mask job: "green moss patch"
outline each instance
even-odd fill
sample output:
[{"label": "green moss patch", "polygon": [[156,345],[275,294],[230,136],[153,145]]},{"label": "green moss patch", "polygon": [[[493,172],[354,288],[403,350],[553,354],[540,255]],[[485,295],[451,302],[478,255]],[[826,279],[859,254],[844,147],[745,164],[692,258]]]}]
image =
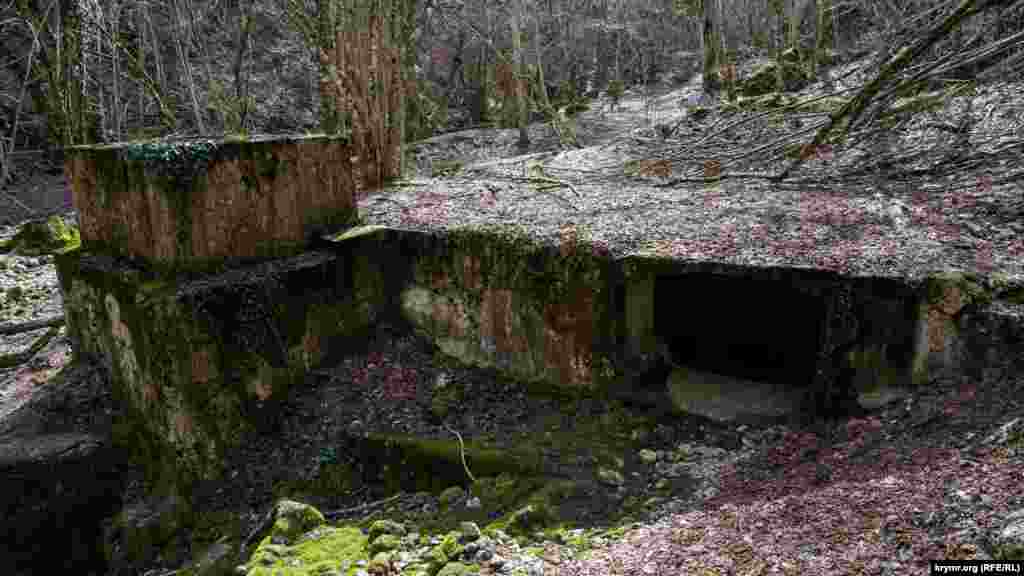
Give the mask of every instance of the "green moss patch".
[{"label": "green moss patch", "polygon": [[0,246],[0,252],[10,251],[18,255],[33,256],[67,252],[78,247],[81,242],[79,230],[75,226],[66,224],[60,216],[52,216],[45,220],[30,221],[23,224],[14,237]]},{"label": "green moss patch", "polygon": [[355,575],[359,569],[355,562],[366,559],[367,538],[359,528],[351,526],[321,526],[301,536],[293,545],[275,544],[269,536],[262,542],[246,564],[244,573],[248,576],[316,576],[333,572],[342,566],[349,566],[343,573],[347,576]]}]

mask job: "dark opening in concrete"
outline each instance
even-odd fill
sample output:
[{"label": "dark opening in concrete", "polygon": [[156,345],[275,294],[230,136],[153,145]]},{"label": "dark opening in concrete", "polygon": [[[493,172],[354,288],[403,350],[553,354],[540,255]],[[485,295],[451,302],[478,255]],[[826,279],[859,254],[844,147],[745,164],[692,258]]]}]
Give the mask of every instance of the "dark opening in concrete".
[{"label": "dark opening in concrete", "polygon": [[749,380],[801,387],[809,385],[813,372],[819,330],[824,308],[821,298],[798,291],[783,281],[773,281],[708,274],[688,274],[680,276],[658,277],[655,281],[654,331],[659,340],[668,344],[673,362],[699,370]]}]

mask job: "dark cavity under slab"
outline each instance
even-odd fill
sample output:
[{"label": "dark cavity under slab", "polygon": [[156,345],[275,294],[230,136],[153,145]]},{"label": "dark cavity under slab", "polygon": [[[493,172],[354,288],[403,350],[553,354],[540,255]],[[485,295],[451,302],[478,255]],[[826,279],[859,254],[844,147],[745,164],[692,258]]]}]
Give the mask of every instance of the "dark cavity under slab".
[{"label": "dark cavity under slab", "polygon": [[823,417],[854,413],[860,409],[858,398],[866,392],[910,386],[919,299],[912,289],[894,282],[877,279],[820,278],[812,274],[737,275],[701,273],[655,275],[653,290],[653,333],[670,370],[655,373],[666,385],[675,408],[723,420],[775,417],[796,411]]},{"label": "dark cavity under slab", "polygon": [[709,274],[660,277],[655,281],[655,333],[659,340],[666,343],[673,362],[700,370],[752,380],[783,384],[809,383],[813,373],[820,320],[825,312],[821,298],[795,290],[786,283]]}]

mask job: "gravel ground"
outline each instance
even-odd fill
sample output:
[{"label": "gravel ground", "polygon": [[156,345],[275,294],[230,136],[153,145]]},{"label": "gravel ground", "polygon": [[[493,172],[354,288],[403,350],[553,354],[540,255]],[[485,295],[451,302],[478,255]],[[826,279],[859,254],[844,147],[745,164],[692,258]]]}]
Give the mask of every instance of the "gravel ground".
[{"label": "gravel ground", "polygon": [[[17,324],[30,321],[51,318],[63,315],[63,306],[55,268],[52,264],[52,256],[25,256],[9,253],[0,255],[0,325]],[[14,355],[27,353],[34,344],[44,342],[48,336],[55,336],[38,352],[30,362],[9,366],[10,360],[6,363],[0,363],[0,420],[29,398],[27,383],[38,380],[50,371],[59,369],[70,355],[64,329],[60,328],[56,334],[50,334],[50,328],[44,327],[26,332],[0,335],[0,358],[10,359]],[[14,236],[18,226],[10,225],[0,227],[0,242]]]}]

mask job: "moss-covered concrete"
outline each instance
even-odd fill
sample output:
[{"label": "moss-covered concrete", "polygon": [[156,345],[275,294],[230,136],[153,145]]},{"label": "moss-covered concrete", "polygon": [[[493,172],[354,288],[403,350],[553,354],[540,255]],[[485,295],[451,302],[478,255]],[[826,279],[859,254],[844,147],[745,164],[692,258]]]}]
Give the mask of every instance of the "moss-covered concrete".
[{"label": "moss-covered concrete", "polygon": [[494,235],[471,231],[458,232],[442,237],[426,237],[407,244],[405,251],[412,264],[412,273],[401,294],[401,310],[407,319],[430,335],[444,352],[469,364],[496,367],[523,381],[544,381],[550,385],[571,388],[590,388],[613,375],[608,369],[612,359],[599,351],[610,348],[609,335],[612,315],[609,277],[610,259],[588,245],[577,233],[567,234],[559,246],[541,246],[510,230]]},{"label": "moss-covered concrete", "polygon": [[[654,258],[636,257],[617,263],[586,243],[586,231],[568,230],[559,246],[539,245],[510,229],[494,235],[464,231],[444,236],[370,227],[335,236],[331,253],[316,252],[263,267],[179,280],[77,249],[58,256],[58,267],[68,312],[68,325],[78,353],[104,358],[128,407],[132,425],[151,432],[153,441],[136,440],[137,448],[152,460],[176,453],[174,468],[201,475],[213,470],[223,447],[237,442],[255,404],[272,402],[324,358],[334,338],[356,335],[380,318],[402,315],[430,336],[444,352],[469,363],[496,367],[522,383],[529,393],[595,394],[622,380],[626,357],[654,351],[663,335],[656,334],[653,290],[663,278],[698,273]],[[928,362],[943,350],[939,333],[953,338],[956,312],[969,301],[980,307],[998,293],[1016,294],[1008,281],[985,289],[970,279],[948,280],[936,276],[917,294],[912,287],[885,287],[881,281],[850,281],[863,328],[843,361],[855,374],[855,385],[862,393],[926,379]],[[824,299],[838,282],[812,272],[717,269],[711,273],[790,285]],[[439,416],[459,402],[457,389],[435,394],[433,407]],[[470,446],[472,465],[486,469],[492,459],[484,446]],[[427,458],[459,461],[448,442]],[[511,461],[527,471],[537,459],[527,450]],[[443,485],[456,477],[433,480]],[[433,484],[418,489],[440,490]]]},{"label": "moss-covered concrete", "polygon": [[65,165],[82,228],[82,240],[87,249],[137,259],[162,272],[207,271],[248,261],[294,255],[308,247],[314,236],[349,224],[355,217],[354,199],[359,185],[373,186],[356,178],[356,172],[363,169],[348,137],[343,135],[217,141],[204,139],[176,141],[156,140],[69,148]]},{"label": "moss-covered concrete", "polygon": [[116,393],[125,404],[128,420],[123,437],[148,462],[161,461],[184,477],[204,477],[215,472],[223,449],[236,443],[261,405],[271,405],[325,358],[330,342],[363,334],[384,304],[383,278],[369,270],[366,256],[350,253],[348,257],[315,252],[254,269],[192,279],[172,279],[76,249],[56,258],[75,353],[100,359],[112,375]]},{"label": "moss-covered concrete", "polygon": [[914,355],[912,369],[914,384],[923,384],[936,375],[955,373],[971,375],[982,369],[993,353],[1006,353],[991,348],[994,339],[998,338],[1000,320],[987,316],[991,306],[996,303],[1006,306],[1021,306],[1017,300],[1024,289],[1024,282],[1004,276],[984,276],[954,272],[933,275],[919,285],[920,301],[915,320],[915,332],[913,342]]}]

